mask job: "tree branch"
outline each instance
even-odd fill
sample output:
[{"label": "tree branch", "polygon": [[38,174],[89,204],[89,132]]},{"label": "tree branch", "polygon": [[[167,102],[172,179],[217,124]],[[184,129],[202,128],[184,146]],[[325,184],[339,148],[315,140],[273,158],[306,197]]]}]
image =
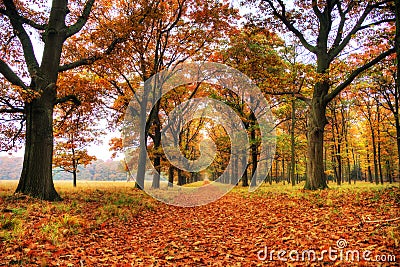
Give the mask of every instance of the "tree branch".
[{"label": "tree branch", "polygon": [[337,5],[338,11],[340,16],[340,20],[335,39],[333,44],[332,47],[336,47],[339,46],[340,42],[341,41],[343,36],[343,32],[346,20],[346,15],[350,10],[350,3],[347,10],[345,11],[342,10],[341,2],[339,1],[338,0]]},{"label": "tree branch", "polygon": [[81,101],[79,100],[77,96],[73,95],[69,95],[65,96],[61,98],[56,99],[55,103],[54,104],[56,105],[61,103],[65,103],[66,102],[71,101],[76,105],[78,106],[81,105]]},{"label": "tree branch", "polygon": [[0,113],[7,113],[11,114],[20,113],[24,113],[25,110],[20,108],[0,108]]},{"label": "tree branch", "polygon": [[312,8],[317,17],[321,22],[322,19],[322,14],[318,7],[317,0],[312,0]]},{"label": "tree branch", "polygon": [[[345,48],[350,41],[353,35],[362,30],[368,27],[373,24],[373,23],[363,26],[362,25],[363,23],[371,12],[373,10],[380,7],[380,6],[389,1],[382,1],[366,7],[357,22],[351,30],[346,36],[340,44],[340,42],[342,38],[342,33],[339,32],[340,29],[338,29],[338,33],[335,39],[334,44],[328,53],[330,58],[332,59],[339,55],[341,51]],[[344,15],[344,17],[346,13],[350,11],[350,7],[345,11]],[[380,23],[379,21],[375,23]]]},{"label": "tree branch", "polygon": [[24,108],[20,107],[15,107],[8,99],[1,97],[0,98],[0,103],[6,104],[5,105],[9,108],[2,108],[0,112],[1,113],[22,113],[24,112]]},{"label": "tree branch", "polygon": [[394,22],[395,20],[395,18],[390,18],[392,19],[384,19],[379,21],[364,25],[359,28],[359,30],[362,30],[368,28],[372,26],[378,25],[384,23]]},{"label": "tree branch", "polygon": [[295,34],[305,48],[316,55],[317,51],[316,47],[311,45],[305,38],[303,34],[289,21],[286,15],[285,7],[284,3],[280,0],[278,0],[279,3],[282,9],[282,13],[279,13],[275,6],[273,4],[271,0],[262,0],[263,2],[267,2],[269,6],[270,6],[272,10],[274,15],[283,22],[288,29]]},{"label": "tree branch", "polygon": [[58,72],[62,72],[76,68],[82,66],[89,65],[100,59],[101,57],[97,55],[89,57],[80,59],[76,61],[59,66]]},{"label": "tree branch", "polygon": [[382,53],[375,58],[369,62],[358,68],[351,73],[344,82],[339,85],[330,93],[324,97],[324,100],[325,104],[329,103],[332,99],[336,97],[341,91],[351,84],[352,81],[361,73],[376,64],[389,55],[395,52],[395,48],[392,48]]},{"label": "tree branch", "polygon": [[24,28],[22,23],[20,20],[21,16],[18,13],[15,5],[12,0],[3,0],[6,7],[6,13],[10,20],[11,24],[19,39],[22,45],[25,59],[29,73],[33,76],[35,76],[39,65],[35,57],[33,46],[28,34]]},{"label": "tree branch", "polygon": [[27,87],[14,71],[2,60],[0,58],[0,72],[11,84],[22,87],[25,90],[29,89]]},{"label": "tree branch", "polygon": [[100,55],[96,55],[78,60],[74,62],[65,64],[59,67],[58,72],[62,72],[82,66],[87,65],[93,64],[95,61],[99,60],[105,56],[111,54],[111,53],[115,48],[118,44],[123,42],[127,39],[125,38],[116,38],[107,48],[104,52],[104,53]]},{"label": "tree branch", "polygon": [[[40,24],[33,21],[25,17],[18,15],[19,19],[19,22],[23,24],[26,24],[38,30],[45,30],[47,26],[47,24]],[[1,8],[0,11],[1,14],[8,16],[6,10]]]},{"label": "tree branch", "polygon": [[83,28],[86,23],[88,19],[95,0],[88,0],[85,4],[84,8],[81,15],[78,19],[76,23],[68,27],[67,34],[67,38],[72,36],[77,33]]},{"label": "tree branch", "polygon": [[297,98],[298,99],[303,101],[309,105],[311,104],[311,99],[306,97],[302,94],[298,92],[265,92],[265,94],[272,95],[291,95]]}]

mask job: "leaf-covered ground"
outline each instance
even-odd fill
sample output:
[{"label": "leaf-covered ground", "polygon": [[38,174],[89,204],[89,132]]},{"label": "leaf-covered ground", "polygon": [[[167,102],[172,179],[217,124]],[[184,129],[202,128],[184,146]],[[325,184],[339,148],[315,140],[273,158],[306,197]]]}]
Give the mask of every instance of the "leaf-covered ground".
[{"label": "leaf-covered ground", "polygon": [[[12,194],[12,186],[0,182],[0,265],[13,266],[286,266],[344,266],[397,266],[400,261],[399,237],[400,211],[400,190],[398,186],[385,187],[359,186],[354,189],[333,189],[316,192],[310,192],[283,186],[265,186],[254,193],[249,193],[243,189],[236,189],[219,200],[206,206],[186,208],[165,205],[154,200],[142,192],[132,189],[132,184],[122,183],[118,186],[93,186],[81,189],[57,187],[64,198],[63,202],[50,203]],[[376,257],[380,257],[386,261],[375,262]],[[317,254],[314,261],[311,250]]]}]

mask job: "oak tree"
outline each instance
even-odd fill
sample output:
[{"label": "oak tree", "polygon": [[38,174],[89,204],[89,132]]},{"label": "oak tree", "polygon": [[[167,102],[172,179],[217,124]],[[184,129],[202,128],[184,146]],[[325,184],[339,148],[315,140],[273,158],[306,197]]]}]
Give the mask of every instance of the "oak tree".
[{"label": "oak tree", "polygon": [[[377,55],[372,55],[361,64],[350,72],[340,82],[333,84],[330,70],[332,63],[346,53],[349,53],[349,48],[352,42],[356,42],[362,48],[366,41],[366,36],[372,36],[379,38],[379,28],[394,21],[394,14],[390,10],[394,2],[390,0],[374,1],[327,0],[295,1],[291,8],[283,0],[261,0],[255,1],[266,16],[260,20],[268,21],[270,26],[278,28],[283,23],[284,29],[294,34],[308,51],[313,54],[316,60],[316,71],[319,75],[319,79],[315,83],[311,99],[307,100],[309,104],[308,139],[307,180],[305,188],[314,190],[328,188],[324,171],[323,154],[324,132],[327,123],[326,114],[327,105],[361,73],[394,52],[394,48],[389,47]],[[380,41],[385,44],[385,39]]]},{"label": "oak tree", "polygon": [[[29,1],[5,0],[0,3],[1,39],[1,48],[2,52],[0,63],[1,83],[7,87],[6,95],[1,99],[7,104],[7,108],[2,108],[1,113],[21,113],[24,121],[25,152],[21,177],[16,191],[46,200],[56,200],[61,199],[54,187],[52,175],[53,137],[53,119],[54,109],[56,105],[70,101],[78,103],[78,99],[72,95],[59,96],[58,77],[60,72],[67,71],[83,65],[89,64],[98,59],[105,53],[109,53],[115,46],[118,41],[113,42],[98,48],[95,56],[85,56],[72,61],[63,57],[64,53],[63,49],[68,39],[78,34],[88,21],[95,1],[87,0],[84,4],[80,1],[53,0],[49,9],[47,1]],[[43,45],[42,53],[34,44],[41,41]],[[21,105],[14,105],[14,97],[18,97]]]}]

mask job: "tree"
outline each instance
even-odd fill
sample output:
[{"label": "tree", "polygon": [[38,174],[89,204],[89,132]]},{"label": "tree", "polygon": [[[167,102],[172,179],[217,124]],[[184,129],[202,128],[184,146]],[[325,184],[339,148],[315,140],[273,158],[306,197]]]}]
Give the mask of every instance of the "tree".
[{"label": "tree", "polygon": [[[122,39],[117,39],[97,48],[95,55],[82,57],[72,61],[62,52],[68,39],[78,34],[87,23],[95,0],[87,0],[85,4],[75,3],[69,5],[68,0],[53,0],[49,12],[46,1],[38,1],[32,6],[28,3],[18,2],[11,0],[4,0],[0,5],[0,16],[2,24],[1,40],[9,40],[0,44],[5,53],[0,60],[0,72],[3,76],[2,82],[8,86],[6,99],[18,95],[23,105],[18,107],[11,104],[7,109],[3,109],[1,113],[22,113],[25,121],[25,152],[21,177],[16,191],[46,200],[59,200],[60,198],[54,187],[52,176],[53,137],[53,122],[54,106],[70,101],[79,104],[79,100],[73,95],[62,95],[57,84],[59,73],[89,64],[101,58],[105,54],[109,54]],[[44,46],[40,63],[35,53],[34,43],[39,36]]]},{"label": "tree", "polygon": [[94,156],[89,155],[87,149],[78,148],[72,135],[70,140],[63,142],[58,142],[55,148],[53,164],[55,168],[60,168],[64,171],[71,173],[73,176],[73,186],[76,187],[77,183],[78,166],[86,166],[90,164],[98,158]]},{"label": "tree", "polygon": [[73,186],[76,187],[78,167],[81,165],[86,166],[96,160],[97,158],[88,154],[87,147],[89,143],[96,141],[100,132],[94,128],[91,128],[89,123],[93,121],[93,114],[89,113],[83,114],[82,107],[78,107],[78,111],[71,114],[69,109],[62,114],[66,115],[61,117],[61,120],[57,120],[55,124],[55,140],[56,144],[54,149],[53,162],[53,166],[56,168],[60,168],[64,171],[71,173],[73,176]]},{"label": "tree", "polygon": [[[359,42],[361,47],[365,39],[362,34],[375,36],[377,39],[380,26],[394,21],[393,13],[387,10],[394,2],[389,0],[377,1],[362,1],[332,0],[320,1],[316,0],[308,1],[296,1],[294,8],[289,9],[283,0],[261,0],[256,2],[260,4],[260,8],[266,15],[271,15],[286,27],[284,28],[293,33],[300,41],[303,46],[316,57],[316,71],[319,76],[315,83],[311,99],[307,100],[310,107],[307,135],[308,139],[307,180],[305,188],[313,190],[327,188],[327,184],[324,169],[323,156],[324,130],[327,123],[326,114],[327,105],[361,73],[394,52],[394,48],[389,48],[379,54],[367,59],[358,67],[350,71],[344,79],[334,84],[330,75],[332,63],[345,53],[349,52],[347,48],[352,40]],[[279,27],[278,23],[269,17],[269,21],[273,26]]]}]

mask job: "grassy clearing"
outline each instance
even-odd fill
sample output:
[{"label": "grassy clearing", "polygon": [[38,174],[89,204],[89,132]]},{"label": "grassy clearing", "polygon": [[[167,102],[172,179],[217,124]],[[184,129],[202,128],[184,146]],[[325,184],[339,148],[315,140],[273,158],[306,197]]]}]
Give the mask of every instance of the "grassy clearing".
[{"label": "grassy clearing", "polygon": [[43,242],[49,242],[55,246],[70,236],[79,234],[85,231],[85,229],[94,229],[110,221],[120,220],[126,222],[130,218],[138,216],[142,211],[154,209],[155,205],[154,201],[141,191],[132,189],[132,183],[114,182],[80,182],[78,187],[74,188],[70,181],[55,181],[55,185],[57,190],[64,199],[60,202],[51,202],[43,201],[13,193],[17,185],[17,181],[0,181],[0,240],[6,243],[10,243],[21,241],[28,236],[34,231],[36,236],[39,236]]}]

